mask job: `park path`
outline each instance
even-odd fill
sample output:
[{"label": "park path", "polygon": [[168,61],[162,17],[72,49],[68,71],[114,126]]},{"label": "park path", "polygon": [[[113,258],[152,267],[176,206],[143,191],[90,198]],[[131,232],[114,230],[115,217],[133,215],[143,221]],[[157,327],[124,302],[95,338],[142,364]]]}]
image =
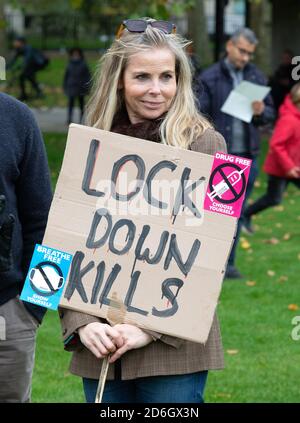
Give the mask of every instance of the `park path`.
[{"label": "park path", "polygon": [[[31,108],[42,132],[53,132],[66,133],[68,129],[68,125],[66,124],[67,116],[67,109],[60,107],[49,108],[45,107],[39,108]],[[79,123],[79,108],[75,108],[73,116],[74,116],[74,123]]]}]

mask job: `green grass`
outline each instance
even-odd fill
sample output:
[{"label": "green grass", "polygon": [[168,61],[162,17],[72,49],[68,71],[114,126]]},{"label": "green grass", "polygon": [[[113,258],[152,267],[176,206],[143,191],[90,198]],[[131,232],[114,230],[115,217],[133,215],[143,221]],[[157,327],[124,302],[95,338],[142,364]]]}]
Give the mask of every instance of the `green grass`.
[{"label": "green grass", "polygon": [[[48,312],[38,333],[36,353],[36,361],[33,378],[33,383],[32,402],[83,402],[83,395],[81,379],[72,375],[68,371],[68,363],[71,355],[63,350],[63,346],[60,334],[60,325],[58,316],[54,311]],[[52,185],[54,189],[61,166],[66,142],[67,134],[47,133],[44,136],[51,176]]]},{"label": "green grass", "polygon": [[32,402],[59,402],[63,403],[80,402],[84,402],[81,378],[71,375],[68,371],[68,366],[71,355],[63,350],[63,344],[60,335],[60,325],[58,316],[54,311],[48,312],[44,322],[38,333],[35,367],[33,377]]},{"label": "green grass", "polygon": [[[218,310],[224,346],[226,368],[222,371],[212,371],[209,375],[206,393],[206,402],[299,402],[299,391],[300,369],[299,362],[300,342],[293,341],[291,337],[292,326],[291,321],[295,315],[300,315],[300,310],[292,311],[287,308],[291,303],[300,306],[299,290],[300,218],[300,191],[290,185],[281,207],[274,208],[259,214],[255,220],[256,232],[254,236],[245,238],[238,251],[238,268],[247,277],[240,281],[225,281],[223,287]],[[36,360],[33,382],[33,402],[83,402],[83,397],[80,378],[68,374],[69,353],[63,351],[58,318],[55,312],[49,311],[38,333]],[[66,135],[46,134],[45,138],[54,184],[60,167]],[[266,187],[266,176],[261,171],[253,199],[263,193]],[[267,146],[265,142],[263,148],[265,153]]]},{"label": "green grass", "polygon": [[[65,69],[68,63],[68,54],[58,55],[50,55],[50,64],[45,68],[37,73],[37,80],[41,86],[42,89],[45,96],[40,99],[31,98],[36,94],[31,92],[31,86],[27,83],[27,91],[30,97],[26,102],[30,107],[66,107],[67,103],[67,98],[64,93],[62,88]],[[12,85],[13,86],[7,88],[4,82],[0,85],[0,91],[3,91],[15,97],[19,97],[20,95],[17,78]],[[100,56],[96,53],[90,53],[86,55],[86,60],[89,66],[91,73],[93,73],[96,67],[96,65]],[[14,75],[11,71],[7,71],[7,82],[11,81],[14,77]]]},{"label": "green grass", "polygon": [[60,170],[62,162],[67,138],[67,134],[59,133],[47,133],[43,135],[46,147],[49,166],[51,175],[51,180],[53,189],[54,191],[55,186]]},{"label": "green grass", "polygon": [[[218,310],[224,346],[226,368],[222,372],[210,372],[205,399],[209,402],[300,402],[298,383],[300,376],[299,359],[300,343],[292,340],[291,333],[293,326],[291,322],[293,316],[299,315],[300,311],[289,310],[288,305],[293,304],[300,306],[299,289],[300,243],[300,192],[293,186],[289,186],[282,205],[262,212],[254,221],[256,229],[255,235],[245,237],[245,242],[240,244],[237,266],[246,277],[243,281],[225,280]],[[266,176],[262,171],[258,180],[260,186],[256,188],[253,196],[254,200],[266,190]],[[237,354],[229,354],[227,350],[234,350]]]}]

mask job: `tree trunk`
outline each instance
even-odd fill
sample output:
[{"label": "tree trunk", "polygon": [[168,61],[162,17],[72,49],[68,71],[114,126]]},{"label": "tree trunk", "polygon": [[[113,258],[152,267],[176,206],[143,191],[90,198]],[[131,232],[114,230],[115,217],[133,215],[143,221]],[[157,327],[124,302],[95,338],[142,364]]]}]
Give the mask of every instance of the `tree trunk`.
[{"label": "tree trunk", "polygon": [[0,56],[1,56],[5,57],[7,50],[6,30],[5,29],[4,9],[4,0],[0,0]]},{"label": "tree trunk", "polygon": [[207,31],[207,25],[204,7],[204,0],[195,0],[195,6],[189,10],[188,15],[188,37],[193,40],[194,53],[195,53],[199,60],[201,67],[205,67],[211,64],[213,59],[212,50]]},{"label": "tree trunk", "polygon": [[250,14],[249,19],[249,25],[251,29],[255,32],[257,37],[259,41],[255,54],[255,63],[261,70],[267,74],[270,74],[272,68],[271,61],[271,6],[269,1],[261,0],[250,0],[249,10]]}]

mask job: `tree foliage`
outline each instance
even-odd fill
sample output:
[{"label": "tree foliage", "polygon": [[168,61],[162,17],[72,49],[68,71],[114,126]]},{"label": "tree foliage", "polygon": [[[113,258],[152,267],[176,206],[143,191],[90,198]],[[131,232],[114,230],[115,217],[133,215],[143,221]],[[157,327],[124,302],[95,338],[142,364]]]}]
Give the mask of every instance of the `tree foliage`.
[{"label": "tree foliage", "polygon": [[103,14],[106,15],[120,15],[133,18],[133,17],[150,16],[155,18],[166,19],[173,15],[180,15],[194,4],[194,0],[146,0],[142,1],[138,0],[58,0],[10,0],[9,3],[16,7],[22,8],[24,12],[44,14],[51,13],[64,13],[73,11],[87,16]]}]

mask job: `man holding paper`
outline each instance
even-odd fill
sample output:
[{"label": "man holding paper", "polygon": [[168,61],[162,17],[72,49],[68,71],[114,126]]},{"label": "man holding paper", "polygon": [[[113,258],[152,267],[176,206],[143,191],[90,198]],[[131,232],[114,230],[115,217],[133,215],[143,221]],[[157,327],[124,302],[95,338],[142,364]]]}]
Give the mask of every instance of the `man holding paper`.
[{"label": "man holding paper", "polygon": [[[274,120],[275,116],[272,99],[266,86],[266,79],[260,70],[250,62],[253,57],[258,41],[253,31],[247,28],[241,28],[234,33],[226,44],[226,57],[205,70],[201,75],[201,83],[202,87],[199,100],[201,112],[209,116],[212,120],[218,131],[222,133],[226,141],[229,153],[253,160],[245,198],[245,202],[250,195],[258,172],[257,159],[260,141],[258,127]],[[229,258],[226,273],[226,278],[237,279],[243,277],[235,266],[235,254],[243,217],[241,215],[235,241]]]}]

